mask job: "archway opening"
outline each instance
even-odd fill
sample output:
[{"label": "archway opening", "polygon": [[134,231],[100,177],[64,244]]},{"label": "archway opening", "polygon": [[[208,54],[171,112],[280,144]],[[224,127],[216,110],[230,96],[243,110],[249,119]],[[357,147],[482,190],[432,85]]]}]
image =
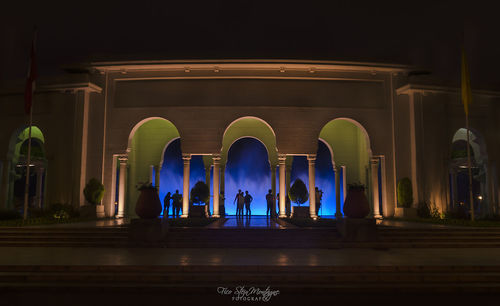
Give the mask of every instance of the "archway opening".
[{"label": "archway opening", "polygon": [[266,199],[266,195],[271,187],[271,173],[268,154],[266,148],[260,140],[249,137],[245,137],[239,139],[230,146],[228,153],[227,162],[225,170],[225,188],[227,196],[225,206],[226,214],[231,215],[236,215],[236,205],[233,205],[235,197],[239,189],[249,192],[253,198],[251,205],[251,211],[252,215],[266,215],[266,210],[267,206]]},{"label": "archway opening", "polygon": [[[27,170],[26,165],[27,161],[28,149],[29,127],[23,127],[14,132],[11,138],[8,155],[10,166],[6,207],[15,209],[22,212],[24,208],[24,196]],[[45,153],[45,138],[41,130],[36,126],[32,126],[31,137],[30,171],[28,201],[29,213],[34,209],[44,209],[45,187],[47,164]]]},{"label": "archway opening", "polygon": [[[357,121],[347,118],[338,118],[327,123],[320,132],[319,139],[316,168],[316,172],[321,173],[319,177],[316,174],[316,180],[322,181],[324,188],[331,188],[329,192],[323,194],[325,207],[323,208],[329,215],[336,212],[335,204],[335,183],[333,167],[334,165],[339,173],[340,197],[340,208],[342,210],[347,188],[346,184],[359,183],[365,185],[365,192],[369,200],[373,203],[372,194],[372,179],[378,180],[379,192],[379,205],[382,206],[380,199],[382,198],[381,169],[379,168],[377,177],[371,178],[370,172],[370,160],[372,156],[369,137],[364,127]],[[331,163],[327,163],[328,155],[331,159]]]},{"label": "archway opening", "polygon": [[[126,208],[129,216],[135,216],[135,206],[139,193],[136,186],[140,183],[148,182],[157,184],[156,179],[156,172],[160,170],[165,149],[169,143],[180,137],[178,130],[170,121],[162,118],[148,118],[138,123],[133,129],[129,137],[128,158],[128,180],[127,187]],[[182,175],[181,177],[181,185],[182,183]],[[160,183],[160,191],[162,187]]]},{"label": "archway opening", "polygon": [[[470,209],[469,174],[467,156],[467,129],[461,127],[453,136],[451,148],[450,169],[450,183],[451,209],[464,209],[468,215]],[[477,131],[469,130],[470,145],[469,146],[471,157],[472,185],[472,189],[474,208],[477,215],[483,215],[488,213],[489,205],[489,198],[487,165],[488,159],[485,142],[483,138]]]},{"label": "archway opening", "polygon": [[[159,196],[162,201],[167,193],[170,192],[172,196],[177,190],[181,195],[183,191],[183,163],[180,137],[168,143],[165,149],[159,177],[160,177],[159,187]],[[189,190],[191,190],[198,181],[205,181],[205,173],[202,155],[191,156],[190,167],[190,185]],[[170,204],[169,216],[173,216],[173,208]],[[163,211],[161,215],[163,216]]]}]

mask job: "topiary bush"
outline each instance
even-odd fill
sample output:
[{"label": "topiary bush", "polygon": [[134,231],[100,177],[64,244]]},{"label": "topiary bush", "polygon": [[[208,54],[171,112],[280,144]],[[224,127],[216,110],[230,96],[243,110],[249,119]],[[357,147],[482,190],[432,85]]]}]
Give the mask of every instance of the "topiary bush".
[{"label": "topiary bush", "polygon": [[405,177],[398,182],[397,187],[397,199],[399,204],[403,207],[411,207],[413,201],[412,184],[410,179],[406,177]]},{"label": "topiary bush", "polygon": [[104,190],[104,185],[98,180],[92,177],[86,185],[83,192],[84,192],[85,199],[91,204],[96,205],[100,204],[101,201],[103,197],[105,189]]},{"label": "topiary bush", "polygon": [[208,186],[205,182],[201,181],[198,181],[191,190],[190,198],[193,204],[200,204],[208,202],[210,197],[210,191]]},{"label": "topiary bush", "polygon": [[300,179],[296,179],[295,181],[289,190],[288,195],[290,200],[295,203],[299,205],[299,206],[307,201],[309,196],[307,188],[303,181]]}]

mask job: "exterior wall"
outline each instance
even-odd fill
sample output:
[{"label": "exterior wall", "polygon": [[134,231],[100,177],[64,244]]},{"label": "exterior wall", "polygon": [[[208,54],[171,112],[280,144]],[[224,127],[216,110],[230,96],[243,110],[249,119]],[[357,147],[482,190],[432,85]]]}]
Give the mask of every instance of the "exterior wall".
[{"label": "exterior wall", "polygon": [[[107,191],[103,200],[107,217],[114,214],[114,199],[113,180],[117,166],[116,155],[128,155],[130,147],[129,138],[134,127],[145,118],[158,117],[166,119],[175,125],[181,138],[182,152],[186,154],[220,154],[225,130],[236,119],[247,116],[257,117],[269,124],[276,136],[276,147],[279,154],[297,155],[316,154],[318,138],[323,127],[333,119],[346,118],[357,121],[367,131],[372,156],[385,156],[385,199],[384,216],[393,216],[396,200],[396,181],[404,177],[411,177],[415,187],[415,202],[424,201],[434,204],[444,210],[449,203],[448,168],[452,138],[456,130],[464,126],[463,108],[456,93],[415,91],[396,95],[396,87],[407,81],[393,70],[361,69],[347,66],[318,69],[312,73],[301,68],[286,69],[262,68],[244,64],[239,64],[227,70],[157,67],[132,70],[118,70],[112,67],[97,67],[86,78],[104,90],[77,89],[53,91],[46,90],[36,94],[33,121],[43,132],[48,163],[46,189],[46,203],[71,203],[76,206],[83,204],[81,190],[91,176],[102,180]],[[479,131],[485,138],[492,177],[491,189],[497,206],[499,200],[498,187],[500,148],[500,108],[497,97],[480,96],[475,97],[471,113],[471,127]],[[10,138],[14,131],[26,125],[28,119],[23,110],[23,94],[0,94],[0,127],[4,132],[0,134],[1,172],[0,205],[5,206],[6,191],[5,183],[8,178],[8,163],[7,154]]]},{"label": "exterior wall", "polygon": [[[414,115],[415,125],[417,174],[418,196],[421,201],[437,207],[441,212],[446,211],[450,204],[449,183],[449,167],[451,156],[452,139],[457,130],[465,127],[465,116],[459,95],[455,92],[414,92],[405,97],[399,97],[398,102],[402,115],[398,116],[402,121],[406,119],[406,104],[410,99],[414,99],[415,111]],[[470,110],[470,128],[480,133],[485,139],[491,173],[498,175],[498,167],[496,163],[499,157],[499,151],[500,143],[498,135],[498,98],[481,95],[473,95],[474,103]],[[403,149],[409,144],[405,138],[411,136],[407,128],[397,120],[398,131],[397,144],[398,142],[397,152],[399,156],[397,160],[398,178],[408,175],[412,168],[408,166],[411,162],[411,153]],[[498,203],[498,182],[492,180],[487,188],[492,195],[489,205],[497,207]]]},{"label": "exterior wall", "polygon": [[[78,110],[77,106],[83,96],[73,93],[69,94],[56,92],[43,92],[35,94],[33,108],[33,124],[40,128],[45,138],[45,150],[47,161],[45,203],[64,203],[78,205],[78,197],[79,167],[80,163],[75,158],[81,150],[78,144],[78,130],[75,124]],[[2,185],[0,189],[0,207],[10,207],[11,203],[6,203],[7,195],[7,187],[9,164],[8,155],[9,145],[12,135],[16,134],[16,130],[28,126],[28,117],[24,112],[24,93],[13,93],[11,94],[0,95],[0,107],[2,111],[0,123],[0,129],[4,132],[0,133],[0,155],[4,164],[2,178]]]},{"label": "exterior wall", "polygon": [[[300,72],[291,72],[285,76],[278,71],[273,72],[265,71],[257,73],[243,70],[231,72],[223,76],[212,71],[183,73],[179,72],[105,72],[104,78],[99,85],[105,88],[106,96],[104,181],[106,192],[104,201],[107,216],[113,213],[112,184],[113,155],[126,153],[129,135],[135,125],[142,120],[151,117],[161,117],[170,121],[179,129],[183,154],[220,154],[224,131],[234,120],[246,116],[258,117],[268,123],[275,132],[278,153],[294,155],[301,154],[316,154],[318,137],[325,124],[336,118],[349,118],[355,120],[365,127],[370,138],[372,153],[376,155],[384,155],[386,159],[387,186],[387,203],[395,203],[392,112],[393,85],[391,73],[353,72],[337,71],[313,74]],[[395,209],[390,204],[385,215],[392,215]],[[278,78],[278,80],[258,79],[265,78]],[[238,80],[226,79],[237,76]],[[213,79],[214,75],[223,79]]]}]

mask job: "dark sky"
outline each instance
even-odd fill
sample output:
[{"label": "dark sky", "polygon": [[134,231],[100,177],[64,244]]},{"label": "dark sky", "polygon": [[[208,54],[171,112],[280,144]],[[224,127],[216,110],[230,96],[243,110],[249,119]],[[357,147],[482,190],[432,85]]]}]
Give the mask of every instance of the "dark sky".
[{"label": "dark sky", "polygon": [[89,1],[84,2],[64,1],[18,1],[2,6],[0,13],[0,81],[25,77],[32,30],[35,23],[39,27],[38,56],[40,76],[61,74],[61,67],[91,60],[154,59],[177,59],[198,58],[213,59],[236,58],[265,58],[370,61],[412,64],[432,71],[435,78],[450,82],[458,81],[461,37],[463,32],[470,64],[472,87],[496,89],[500,83],[497,72],[500,68],[500,41],[499,36],[500,22],[493,4],[482,5],[478,0],[466,6],[457,5],[457,1],[365,1],[313,1],[291,2],[234,0],[230,1],[162,1],[158,0],[128,1]]}]

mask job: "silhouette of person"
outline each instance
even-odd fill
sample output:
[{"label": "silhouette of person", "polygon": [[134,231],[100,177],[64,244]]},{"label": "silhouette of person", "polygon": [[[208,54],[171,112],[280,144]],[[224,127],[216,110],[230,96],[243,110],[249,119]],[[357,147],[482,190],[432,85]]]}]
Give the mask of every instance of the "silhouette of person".
[{"label": "silhouette of person", "polygon": [[251,212],[250,205],[253,200],[253,197],[247,192],[249,191],[245,191],[244,201],[245,207],[246,212],[244,213],[248,216],[251,216]]},{"label": "silhouette of person", "polygon": [[321,190],[317,187],[315,187],[315,191],[316,209],[316,214],[317,216],[320,209],[322,202],[321,204],[322,199],[323,191]]},{"label": "silhouette of person", "polygon": [[244,199],[243,192],[239,189],[234,201],[233,202],[233,206],[236,201],[237,208],[236,215],[237,216],[242,216],[243,214],[243,209]]},{"label": "silhouette of person", "polygon": [[164,198],[163,215],[163,217],[168,218],[170,205],[170,200],[172,199],[171,194],[169,191]]},{"label": "silhouette of person", "polygon": [[268,193],[266,196],[267,208],[266,212],[266,216],[271,215],[269,216],[274,217],[273,206],[273,205],[275,202],[273,194],[271,189],[269,189]]},{"label": "silhouette of person", "polygon": [[172,202],[175,217],[178,217],[181,209],[182,203],[182,194],[179,194],[179,192],[177,189],[174,195],[172,195],[173,204]]}]

